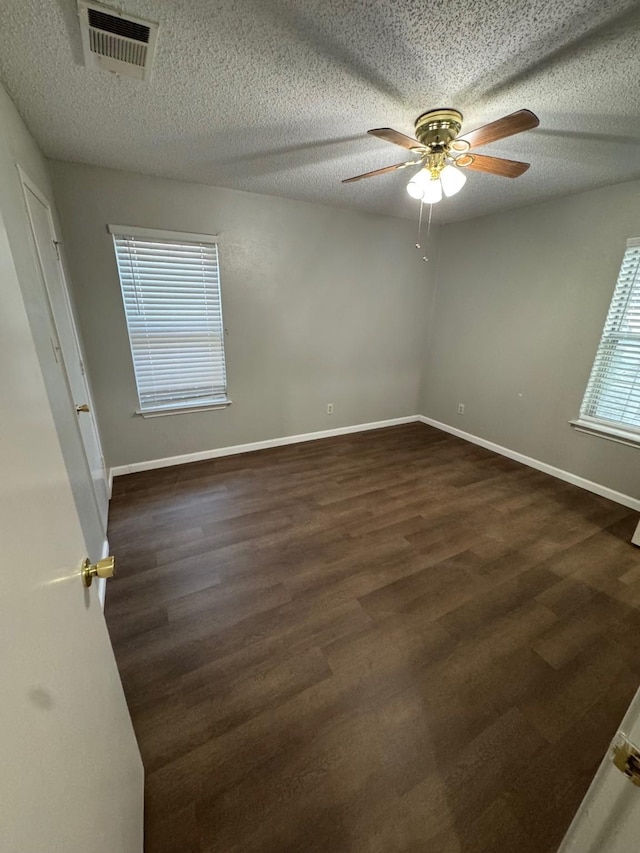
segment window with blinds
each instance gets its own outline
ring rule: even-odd
[[[592,423],[615,435],[623,431],[627,436],[640,442],[640,238],[628,241],[614,293],[597,353],[580,412],[580,422]]]
[[[141,413],[159,413],[228,404],[217,240],[212,236],[153,231],[145,229],[109,226],[113,238],[130,342]]]

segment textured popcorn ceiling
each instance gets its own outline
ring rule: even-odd
[[[487,147],[481,152],[530,161],[531,170],[516,181],[472,172],[461,194],[436,206],[438,221],[466,218],[588,188],[640,177],[640,2],[632,0],[308,0],[126,0],[120,9],[161,23],[152,83],[148,84],[84,68],[74,0],[0,0],[0,76],[47,156],[399,216],[415,217],[418,205],[404,192],[408,174],[400,172],[345,186],[340,179],[406,159],[404,150],[365,135],[368,128],[388,125],[411,135],[414,117],[428,109],[450,105],[463,111],[466,131],[520,108],[531,108],[541,118],[541,128]]]

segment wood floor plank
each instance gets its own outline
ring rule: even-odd
[[[637,517],[623,507],[420,423],[117,477],[111,504],[109,537],[119,568],[107,596],[106,617],[146,769],[146,853],[437,853],[549,853],[557,847],[640,680],[640,551],[629,544]],[[582,744],[577,759],[565,760],[576,739]]]

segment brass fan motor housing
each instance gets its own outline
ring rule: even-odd
[[[446,151],[461,131],[463,116],[459,111],[451,108],[444,108],[429,111],[419,116],[415,122],[415,135],[421,145],[433,152]]]

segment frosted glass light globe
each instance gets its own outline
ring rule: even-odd
[[[412,198],[422,199],[425,187],[431,179],[431,176],[428,170],[422,169],[410,180],[407,186],[407,191]]]
[[[426,203],[431,204],[439,202],[442,198],[442,186],[439,179],[431,180],[425,185],[422,197],[423,202]]]
[[[450,165],[446,165],[440,175],[440,180],[444,194],[448,197],[452,196],[461,190],[465,183],[467,178],[460,168]]]

